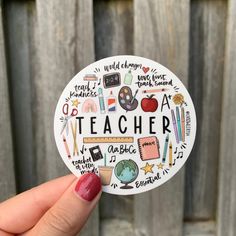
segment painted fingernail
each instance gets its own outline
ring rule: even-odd
[[[87,201],[92,201],[97,195],[100,192],[101,188],[101,182],[100,177],[93,173],[87,173],[82,176],[81,176],[76,185],[75,190],[76,194],[77,194],[82,198]]]

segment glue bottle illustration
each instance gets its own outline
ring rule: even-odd
[[[107,97],[107,102],[108,112],[115,112],[116,110],[116,98],[113,94],[111,90],[110,93],[110,94],[108,98]]]
[[[100,109],[100,111],[103,115],[105,112],[105,108],[104,99],[103,92],[102,88],[99,88],[98,90],[98,94]]]
[[[133,75],[132,77],[131,70],[129,70],[128,73],[125,74],[124,83],[124,84],[129,85],[133,84],[132,83]]]

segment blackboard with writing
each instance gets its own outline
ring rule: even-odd
[[[116,72],[114,73],[110,73],[103,76],[103,82],[104,88],[107,88],[119,86],[121,84],[120,73]]]

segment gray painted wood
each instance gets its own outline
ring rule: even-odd
[[[54,113],[58,99],[65,86],[71,79],[82,67],[91,63],[94,59],[93,24],[93,9],[92,1],[84,0],[72,0],[69,2],[62,0],[55,0],[47,2],[43,0],[38,0],[36,3],[38,26],[39,50],[40,73],[38,77],[35,81],[37,102],[36,132],[37,162],[37,168],[39,181],[43,181],[65,174],[69,172],[59,155],[55,144],[53,130],[53,123]],[[98,235],[99,224],[98,217],[98,213],[95,210],[94,217],[91,217],[86,228],[81,235],[88,235],[93,236]]]
[[[106,57],[115,55],[128,54],[133,54],[133,4],[131,0],[123,1],[123,0],[109,1],[105,0],[99,1],[95,1],[94,10],[95,39],[96,59],[100,59]]]
[[[120,0],[118,1],[95,1],[94,10],[95,36],[95,41],[96,59],[100,59],[102,58],[120,54],[133,54],[133,6],[132,1],[124,1]],[[100,215],[101,219],[109,219],[113,218],[120,219],[131,222],[133,217],[133,197],[129,196],[116,196],[109,194],[104,193],[101,200],[100,207]],[[123,232],[123,227],[127,227],[121,223],[119,232],[117,231],[118,235]],[[111,221],[102,221],[101,224],[102,236],[103,234],[103,223],[109,222]],[[114,227],[115,230],[115,224]]]
[[[101,231],[100,235],[103,236],[108,236],[112,235],[113,236],[121,236],[130,235],[128,236],[134,235],[133,224],[130,222],[126,220],[112,218],[110,219],[106,219],[102,220],[101,225]]]
[[[29,22],[27,2],[11,1],[5,4],[6,39],[7,41],[8,63],[8,71],[10,87],[10,92],[12,111],[12,126],[14,141],[15,164],[16,168],[16,176],[21,176],[17,180],[17,188],[19,192],[23,191],[35,185],[36,184],[35,161],[33,147],[32,115],[31,102],[31,70],[30,65],[31,57],[29,49],[30,42],[29,33]]]
[[[188,161],[186,166],[185,191],[185,218],[193,220],[205,220],[214,219],[216,210],[218,165],[220,136],[221,104],[222,96],[222,87],[224,64],[224,47],[226,19],[226,10],[227,2],[223,0],[212,1],[202,0],[193,0],[191,6],[190,51],[189,82],[189,90],[195,106],[197,115],[197,124],[198,128],[195,145],[191,156]]]
[[[11,121],[10,112],[9,95],[9,91],[7,77],[6,65],[5,46],[3,30],[2,15],[2,1],[0,1],[0,109],[1,113],[0,118],[0,131],[1,135],[0,142],[0,171],[1,175],[0,184],[0,202],[10,197],[15,194],[16,190],[15,181],[14,167],[13,160],[13,147],[12,138]]]
[[[216,226],[215,221],[198,221],[194,222],[188,222],[184,223],[184,236],[215,236],[216,234]]]
[[[188,73],[188,54],[189,32],[189,0],[176,1],[172,0],[164,1],[160,1],[148,0],[150,1],[134,0],[134,36],[135,54],[140,55],[155,60],[159,62],[171,70],[187,85]],[[134,209],[135,213],[134,217],[135,229],[136,235],[166,235],[170,236],[173,235],[178,236],[182,235],[184,183],[184,168],[176,176],[162,186],[149,192],[135,196],[135,202]]]
[[[236,98],[236,76],[235,78],[236,70],[235,64],[236,58],[236,50],[235,46],[236,38],[236,3],[234,0],[230,0],[228,6],[228,12],[227,31],[226,40],[225,63],[225,68],[223,90],[222,120],[220,137],[221,137],[220,153],[219,180],[219,187],[218,196],[219,196],[217,216],[218,228],[217,235],[222,236],[232,236],[236,234],[236,161],[235,155],[236,151],[236,147],[235,143],[236,137],[236,124],[235,126],[236,110],[235,102]]]

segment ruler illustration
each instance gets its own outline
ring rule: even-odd
[[[84,137],[83,139],[83,143],[132,143],[134,142],[134,138],[132,137]]]

